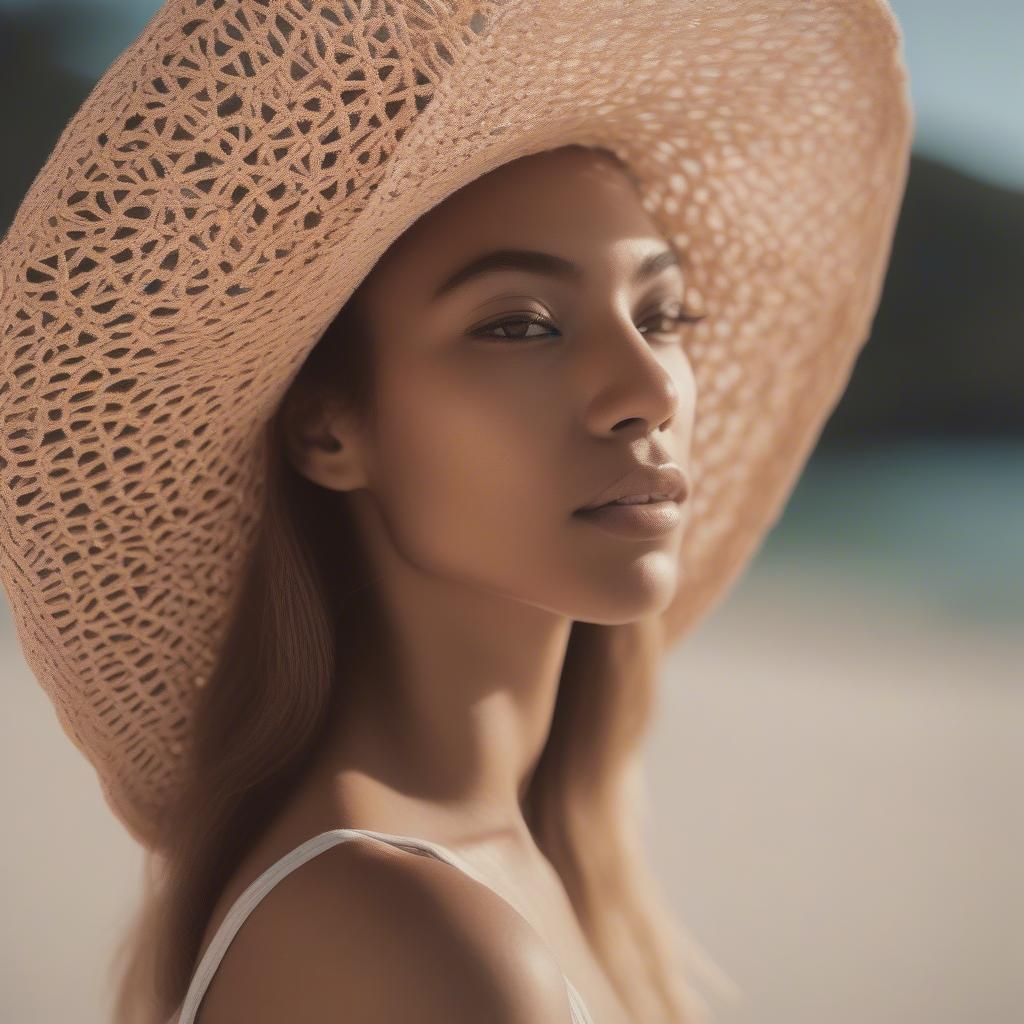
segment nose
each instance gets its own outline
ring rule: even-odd
[[[620,434],[627,429],[642,434],[669,428],[681,410],[685,394],[693,394],[693,376],[686,356],[679,343],[654,343],[626,318],[616,318],[597,337],[591,333],[587,350],[588,368],[585,375],[594,385],[589,389],[585,416],[588,428],[595,434]]]

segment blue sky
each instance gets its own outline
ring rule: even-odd
[[[903,30],[905,50],[917,120],[916,148],[955,165],[983,179],[1024,189],[1024,1],[1015,0],[893,0],[890,4]]]
[[[1024,0],[889,0],[902,29],[917,123],[915,150],[943,160],[983,180],[1024,190],[1024,60]],[[61,46],[62,64],[94,79],[135,39],[160,4],[155,0],[66,0],[82,12],[68,30]],[[0,0],[0,8],[19,9],[44,6],[49,0]]]

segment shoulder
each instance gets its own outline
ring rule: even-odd
[[[339,844],[311,859],[280,881],[250,914],[230,945],[207,992],[196,1024],[223,1024],[244,1019],[249,1024],[317,1024],[332,1019],[378,1024],[400,1020],[476,1024],[481,1020],[502,1024],[564,1024],[571,1019],[564,977],[548,948],[527,922],[498,895],[446,863],[364,839]]]

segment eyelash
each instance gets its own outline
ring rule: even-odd
[[[492,322],[470,332],[473,337],[493,337],[493,343],[504,344],[521,345],[543,340],[543,336],[512,338],[495,337],[488,333],[509,324],[532,326],[541,325],[557,330],[547,319],[539,316],[511,317]],[[678,312],[668,312],[658,311],[647,319],[668,320],[677,324],[693,324],[705,319],[706,314],[695,314],[684,307]],[[673,333],[656,331],[652,333]]]

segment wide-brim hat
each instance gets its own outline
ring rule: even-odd
[[[907,173],[912,120],[898,28],[884,0],[570,0],[502,2],[447,0],[169,0],[101,79],[63,131],[0,244],[0,572],[23,653],[68,735],[95,767],[107,802],[134,838],[149,846],[182,780],[193,703],[215,660],[240,570],[258,526],[263,484],[259,439],[300,365],[378,258],[419,217],[470,181],[515,158],[574,143],[607,148],[624,160],[640,184],[645,210],[686,258],[686,281],[707,316],[688,336],[698,398],[690,466],[692,508],[680,555],[685,567],[676,599],[661,618],[670,644],[723,597],[778,516],[848,377],[874,317]]]

